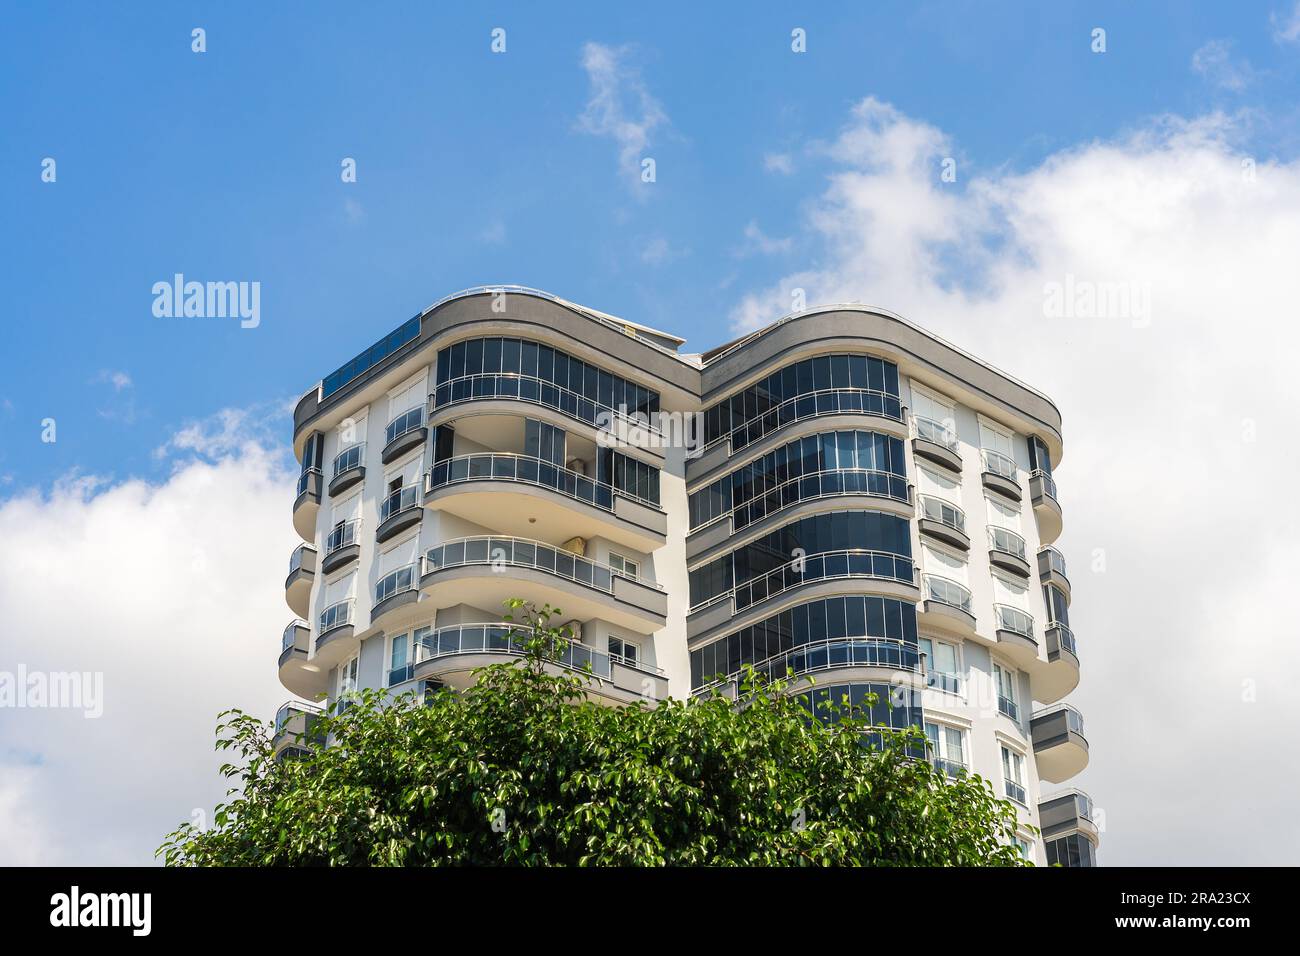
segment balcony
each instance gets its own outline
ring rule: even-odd
[[[421,679],[437,679],[456,689],[467,688],[475,682],[473,670],[508,658],[522,656],[526,650],[516,637],[517,629],[510,624],[475,624],[441,628],[424,635],[416,644],[412,676]],[[624,660],[577,643],[569,643],[559,655],[559,659],[546,665],[551,673],[579,672],[590,675],[586,692],[589,697],[599,701],[622,704],[637,701],[653,704],[668,695],[667,679],[660,669],[646,664],[633,665]]]
[[[989,560],[991,565],[1026,579],[1030,577],[1030,566],[1027,560],[1025,540],[1016,532],[1006,528],[990,526],[988,530],[989,542]]]
[[[296,498],[293,507],[293,522],[295,530],[304,541],[310,543],[315,541],[316,523],[321,498],[322,482],[322,474],[319,469],[311,468],[302,472],[298,481]]]
[[[1025,789],[1020,783],[1004,777],[1004,792],[1006,797],[1027,808],[1027,797]]]
[[[598,618],[641,634],[651,634],[666,625],[667,594],[659,585],[644,578],[630,576],[607,565],[544,542],[506,536],[476,536],[442,543],[426,552],[420,587],[441,608],[457,602],[485,608],[499,607],[506,598],[517,597],[540,605],[546,603],[562,608],[566,618],[590,619]]]
[[[324,557],[321,562],[321,572],[327,576],[357,560],[360,554],[360,544],[358,539],[360,526],[360,519],[354,519],[337,524],[326,537]]]
[[[958,779],[969,773],[969,767],[965,762],[942,757],[932,754],[930,760],[934,767],[951,779]]]
[[[1029,482],[1030,498],[1038,525],[1040,542],[1045,545],[1050,545],[1058,538],[1063,527],[1062,509],[1057,499],[1055,482],[1050,474],[1040,470],[1036,470],[1030,473]]]
[[[1002,651],[1010,661],[1023,670],[1030,670],[1040,663],[1037,642],[1035,638],[1033,617],[1022,610],[1005,605],[994,604],[996,629],[995,634],[998,649]]]
[[[341,493],[363,481],[365,476],[365,443],[360,443],[352,446],[339,453],[333,461],[332,474],[328,489],[331,498],[337,497]]]
[[[1019,482],[1019,470],[1014,460],[998,452],[984,448],[982,455],[984,466],[981,479],[985,488],[999,493],[1017,502],[1022,501],[1022,494]]]
[[[999,693],[997,700],[998,712],[1012,720],[1015,724],[1019,725],[1020,719],[1018,703],[1014,700]]]
[[[420,600],[420,581],[419,562],[395,569],[379,579],[375,586],[375,597],[370,614],[370,629],[381,627],[388,631],[412,622],[418,612],[414,605]]]
[[[922,534],[964,551],[969,551],[970,541],[965,528],[965,514],[961,508],[944,500],[929,496],[921,496],[919,500],[918,530]]]
[[[1066,704],[1058,704],[1035,712],[1031,719],[1031,733],[1036,763],[1040,778],[1051,783],[1060,783],[1078,774],[1087,766],[1089,759],[1089,748],[1084,732],[1083,718],[1075,708]]]
[[[859,549],[847,549],[807,555],[725,591],[690,609],[687,621],[688,639],[693,641],[724,627],[742,627],[745,613],[754,610],[747,617],[771,613],[773,609],[767,602],[786,593],[798,591],[799,600],[812,599],[823,593],[842,592],[844,588],[836,582],[851,578],[878,582],[864,590],[912,601],[917,598],[916,573],[911,557],[887,552]],[[820,582],[826,582],[827,587],[817,588]]]
[[[380,523],[376,531],[376,543],[385,542],[411,527],[419,524],[423,516],[423,511],[419,498],[419,490],[417,486],[411,485],[392,492],[380,503],[379,516]]]
[[[324,739],[315,728],[316,723],[322,712],[319,707],[295,702],[286,702],[277,711],[272,739],[272,745],[277,758],[287,755],[286,752],[304,751],[313,746],[324,744]]]
[[[317,551],[309,545],[304,544],[298,546],[292,553],[289,566],[289,572],[285,582],[286,601],[291,610],[300,617],[307,617],[311,592],[316,573]]]
[[[1086,793],[1076,789],[1051,794],[1041,799],[1038,805],[1040,829],[1044,842],[1048,843],[1075,835],[1083,836],[1094,851],[1099,841],[1100,832],[1094,817],[1093,803]]]
[[[310,642],[310,628],[303,620],[295,620],[284,629],[282,640],[282,648],[278,663],[280,683],[293,694],[304,698],[315,699],[325,695],[326,675],[314,661],[309,660]]]
[[[421,405],[396,416],[386,427],[384,448],[381,453],[382,464],[390,464],[426,442],[429,432],[425,424],[424,407]]]
[[[973,611],[971,591],[962,584],[941,576],[926,574],[924,578],[923,602],[919,610],[920,622],[935,627],[964,636],[974,636],[977,624]]]
[[[355,634],[355,599],[349,598],[326,607],[320,614],[313,661],[325,672],[358,652],[360,643]]]
[[[921,674],[920,654],[917,646],[900,640],[862,637],[825,639],[798,646],[753,664],[756,674],[771,680],[778,680],[826,671],[835,670],[835,680],[853,680],[894,682],[902,674]],[[704,684],[691,693],[693,697],[716,690],[733,701],[738,696],[741,673],[737,672]]]
[[[1080,666],[1074,634],[1069,627],[1059,622],[1049,622],[1045,628],[1045,638],[1047,657],[1046,665],[1039,664],[1033,671],[1032,677],[1035,697],[1045,703],[1055,703],[1072,691],[1079,684]]]
[[[1048,546],[1040,549],[1037,556],[1038,569],[1040,580],[1043,585],[1051,584],[1059,589],[1065,597],[1068,605],[1071,598],[1071,585],[1066,573],[1066,566],[1064,558],[1060,551],[1053,547]]]
[[[914,420],[916,434],[913,439],[913,450],[915,454],[949,469],[959,474],[962,469],[962,462],[958,440],[954,431],[948,424],[931,419],[917,416]]]

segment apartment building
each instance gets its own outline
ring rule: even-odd
[[[285,598],[298,618],[284,629],[280,681],[297,697],[327,705],[358,688],[466,687],[475,668],[517,653],[501,602],[513,596],[558,607],[577,637],[558,666],[591,670],[590,696],[614,704],[735,691],[736,674],[747,664],[776,676],[815,677],[809,699],[879,694],[875,718],[895,726],[923,726],[936,764],[950,774],[977,772],[1020,807],[1022,851],[1040,864],[1094,865],[1099,833],[1090,799],[1079,791],[1043,789],[1070,780],[1089,760],[1082,716],[1063,700],[1079,681],[1079,653],[1069,620],[1071,589],[1064,556],[1053,545],[1063,529],[1053,472],[1063,453],[1059,413],[1047,397],[898,316],[855,304],[808,309],[702,355],[682,352],[683,339],[530,289],[488,286],[448,295],[311,387],[295,407],[293,444],[301,469],[292,519],[303,543],[292,554]],[[290,703],[277,716],[281,748],[312,719],[314,704]]]

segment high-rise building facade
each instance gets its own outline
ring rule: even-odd
[[[879,697],[873,716],[885,723],[923,726],[936,763],[948,773],[977,772],[1020,808],[1022,850],[1039,864],[1093,865],[1099,835],[1090,800],[1077,790],[1050,791],[1087,766],[1082,716],[1062,700],[1079,682],[1079,652],[1068,621],[1071,589],[1063,555],[1053,546],[1063,526],[1052,473],[1062,454],[1059,413],[1047,397],[897,316],[855,304],[806,310],[704,354],[683,354],[682,339],[529,289],[491,286],[443,298],[322,380],[295,407],[293,443],[301,468],[292,521],[303,542],[291,557],[285,597],[298,618],[283,632],[281,682],[301,699],[328,703],[360,687],[388,688],[396,694],[433,686],[465,687],[475,668],[518,651],[502,621],[508,597],[557,606],[577,636],[562,665],[591,671],[590,696],[613,703],[735,691],[735,677],[747,663],[772,676],[816,677],[810,697]],[[280,709],[280,747],[311,719],[312,705],[294,702]]]

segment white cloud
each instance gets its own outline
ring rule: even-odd
[[[1214,39],[1207,42],[1193,53],[1191,63],[1193,71],[1205,78],[1212,85],[1233,92],[1241,92],[1250,84],[1254,72],[1247,61],[1234,58],[1231,52],[1231,45],[1230,41]]]
[[[96,377],[92,379],[91,384],[108,384],[112,386],[115,392],[120,392],[125,389],[133,387],[132,377],[127,372],[120,370],[101,370]]]
[[[756,221],[751,220],[747,225],[744,231],[744,242],[736,254],[742,257],[756,254],[769,255],[789,252],[792,247],[793,241],[790,237],[776,238],[767,236],[758,225]]]
[[[1270,16],[1270,23],[1274,39],[1278,42],[1293,43],[1300,42],[1300,2],[1295,2],[1289,12],[1273,12]]]
[[[688,249],[673,246],[665,237],[657,236],[643,242],[640,257],[643,262],[652,265],[660,265],[688,254]]]
[[[890,308],[1040,388],[1055,399],[1064,417],[1065,457],[1057,479],[1067,522],[1061,542],[1075,587],[1071,616],[1083,662],[1083,682],[1071,698],[1086,714],[1092,763],[1078,781],[1107,813],[1101,861],[1113,864],[1289,863],[1300,851],[1300,836],[1275,824],[1289,813],[1300,778],[1300,763],[1282,741],[1293,719],[1300,644],[1272,615],[1294,588],[1289,561],[1300,527],[1284,484],[1300,463],[1292,419],[1300,405],[1300,380],[1292,368],[1300,337],[1294,317],[1300,282],[1293,260],[1300,243],[1300,162],[1259,161],[1252,178],[1243,167],[1238,130],[1229,117],[1161,118],[1124,137],[1061,151],[1031,169],[968,179],[963,189],[939,181],[938,160],[952,152],[941,130],[867,99],[823,153],[833,162],[824,189],[808,201],[798,246],[812,250],[811,264],[742,299],[732,316],[739,332],[788,312],[792,287],[804,287],[809,304],[859,300]],[[1143,285],[1151,291],[1150,325],[1123,318],[1047,318],[1044,289],[1069,277],[1085,282]],[[1105,572],[1091,570],[1097,552],[1104,553]],[[1252,685],[1257,702],[1242,700]]]
[[[769,153],[764,156],[764,167],[766,171],[773,172],[785,175],[791,175],[794,171],[794,166],[792,157],[787,153]]]
[[[289,461],[261,444],[231,441],[219,452],[181,462],[162,483],[74,476],[43,493],[29,492],[0,502],[0,605],[6,609],[3,670],[100,672],[103,676],[103,717],[94,720],[68,709],[6,709],[0,719],[0,864],[147,864],[164,835],[200,808],[211,821],[213,805],[224,797],[227,782],[216,774],[223,757],[212,750],[217,713],[235,706],[268,718],[288,695],[278,683],[275,665],[280,633],[291,616],[281,585],[296,538],[289,519],[295,478]],[[194,444],[186,438],[173,443],[180,450]]]
[[[631,50],[627,47],[613,47],[589,41],[583,47],[581,63],[588,76],[590,90],[587,104],[579,122],[579,127],[590,134],[613,139],[618,146],[620,172],[632,182],[632,176],[639,176],[641,163],[651,142],[652,134],[668,124],[668,117],[660,103],[649,92],[638,69],[630,61]]]

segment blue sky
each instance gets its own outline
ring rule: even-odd
[[[1273,36],[1269,15],[1287,16],[1282,5],[1151,3],[746,5],[743,12],[699,4],[568,4],[562,16],[526,3],[471,11],[420,4],[340,4],[325,17],[314,4],[167,4],[108,9],[92,4],[25,5],[9,9],[0,58],[0,100],[6,120],[0,160],[6,214],[0,227],[7,338],[0,398],[0,492],[44,485],[66,472],[149,476],[164,466],[151,453],[184,424],[218,410],[287,400],[442,294],[479,283],[519,282],[684,335],[696,351],[730,338],[729,316],[742,294],[782,273],[815,266],[820,252],[796,235],[802,206],[827,174],[814,144],[835,139],[854,104],[871,95],[950,135],[964,182],[981,171],[1030,169],[1052,153],[1117,134],[1153,115],[1242,108],[1241,91],[1191,66],[1194,54],[1210,40],[1224,40],[1229,70],[1248,63],[1250,106],[1274,111],[1251,134],[1264,151],[1290,156],[1295,136],[1276,118],[1292,108],[1299,58]],[[587,42],[610,48],[626,81],[620,95],[634,115],[638,85],[663,111],[642,152],[656,160],[657,182],[643,185],[620,164],[617,140],[583,128],[592,85],[581,60]],[[191,279],[260,281],[262,324],[251,330],[221,319],[155,319],[151,285],[180,271]],[[1092,27],[1107,29],[1107,55],[1089,52]],[[506,28],[506,54],[490,53],[490,29]],[[793,27],[807,30],[808,53],[789,50]],[[343,157],[357,159],[357,183],[339,179]],[[207,29],[207,53],[190,51],[195,25]],[[57,420],[57,443],[39,441],[46,416]],[[57,160],[57,182],[39,179],[44,157]]]

